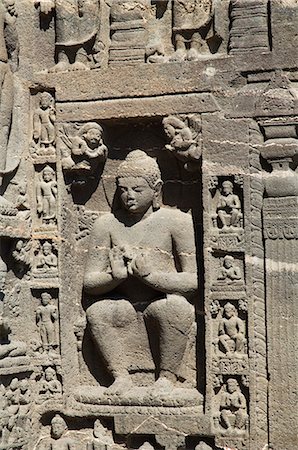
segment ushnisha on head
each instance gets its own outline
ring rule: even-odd
[[[154,210],[159,209],[158,198],[161,191],[162,183],[160,170],[155,159],[149,156],[144,152],[140,150],[135,150],[128,154],[124,161],[119,165],[116,177],[117,186],[120,192],[120,197],[123,205],[126,210],[131,213],[137,212],[140,213],[146,211],[151,204]]]

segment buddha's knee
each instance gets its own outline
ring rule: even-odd
[[[160,322],[169,323],[173,326],[185,330],[190,328],[195,319],[195,315],[194,308],[183,296],[177,295],[168,295],[167,298],[162,299],[158,300],[153,303],[146,309],[145,316],[148,317],[152,317]]]
[[[136,313],[132,305],[128,301],[124,300],[104,300],[94,304],[88,308],[86,314],[88,322],[92,329],[102,325],[103,326],[112,326],[116,328],[125,326],[133,322],[136,318]]]

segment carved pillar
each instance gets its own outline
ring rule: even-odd
[[[274,449],[282,448],[286,450],[294,448],[297,437],[296,430],[295,406],[297,402],[295,391],[297,386],[296,358],[297,332],[297,297],[298,291],[297,268],[298,240],[298,175],[289,168],[289,158],[282,158],[271,163],[274,168],[266,183],[269,198],[265,198],[263,211],[266,258],[267,319],[268,341],[269,396],[269,418],[270,440]],[[286,432],[287,439],[285,444],[284,436]],[[287,185],[288,183],[288,192],[284,189]]]
[[[270,165],[273,171],[265,173],[263,178],[266,192],[263,205],[263,218],[265,245],[265,257],[268,360],[268,397],[269,441],[273,449],[289,450],[295,448],[297,443],[297,425],[295,412],[297,381],[296,357],[297,337],[297,299],[298,289],[297,264],[298,242],[298,185],[297,162],[298,149],[297,132],[297,107],[298,101],[296,93],[288,80],[283,74],[278,72],[273,78],[260,101],[259,108],[259,124],[263,132],[265,142],[261,149],[261,155]]]

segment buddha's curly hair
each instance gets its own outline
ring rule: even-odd
[[[157,182],[161,181],[161,175],[159,167],[157,163],[153,158],[149,156],[144,152],[140,150],[134,150],[128,154],[124,161],[120,164],[117,171],[116,178],[117,183],[120,178],[135,177],[139,177],[144,178],[153,190]]]

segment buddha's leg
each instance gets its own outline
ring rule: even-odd
[[[160,377],[166,377],[172,381],[176,381],[181,363],[185,352],[188,339],[195,317],[194,308],[184,297],[176,295],[170,295],[165,299],[158,300],[148,306],[145,313],[145,317],[152,319],[158,324],[159,338]]]
[[[131,342],[137,325],[137,315],[135,310],[131,304],[125,300],[103,300],[95,303],[87,309],[86,315],[94,342],[105,360],[108,369],[115,378],[128,376],[129,358],[130,349],[128,347],[127,342]]]

